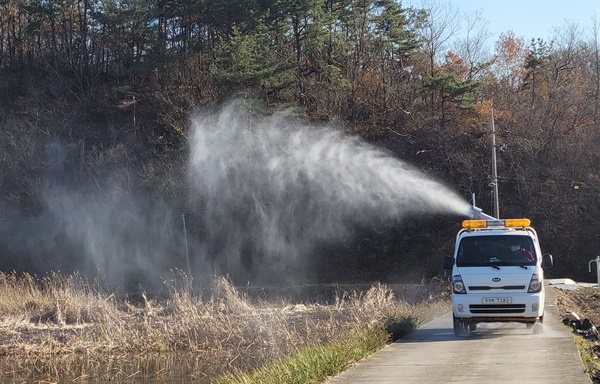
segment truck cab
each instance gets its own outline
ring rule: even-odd
[[[452,298],[454,331],[455,335],[463,335],[475,329],[478,323],[491,322],[514,322],[525,323],[532,328],[536,322],[543,322],[545,293],[543,269],[553,265],[552,255],[542,254],[536,231],[531,227],[529,219],[497,219],[487,217],[483,219],[463,220],[462,228],[457,234],[453,256],[445,256],[444,267],[452,270]],[[533,327],[535,333],[541,331],[542,327]]]

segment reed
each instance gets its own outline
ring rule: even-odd
[[[327,304],[251,298],[237,289],[226,277],[215,277],[208,297],[192,293],[183,276],[177,285],[165,284],[168,294],[162,297],[151,297],[141,292],[141,300],[134,302],[103,291],[98,284],[75,274],[67,275],[52,273],[40,278],[28,274],[0,273],[0,368],[4,379],[16,381],[57,381],[114,380],[144,381],[154,379],[167,380],[187,378],[209,381],[228,373],[248,372],[299,354],[310,361],[324,361],[317,352],[324,348],[329,364],[339,358],[328,348],[360,330],[375,335],[385,333],[384,340],[390,340],[390,324],[416,324],[448,308],[446,298],[429,295],[418,304],[398,300],[390,288],[383,284],[374,284],[366,291],[339,294],[333,303]]]

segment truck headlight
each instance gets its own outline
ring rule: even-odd
[[[466,294],[466,290],[464,284],[460,275],[454,275],[452,279],[453,293],[460,294]]]
[[[541,291],[542,289],[542,283],[539,279],[539,278],[538,274],[533,274],[529,284],[528,293],[536,293]]]

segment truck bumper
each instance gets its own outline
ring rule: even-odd
[[[469,319],[472,322],[523,322],[528,323],[537,321],[543,316],[544,310],[544,292],[533,294],[453,294],[453,312],[455,317],[465,320]],[[510,298],[511,303],[488,303],[490,298],[499,299],[506,298]]]

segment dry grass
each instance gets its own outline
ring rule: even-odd
[[[409,316],[422,321],[448,309],[447,300],[429,293],[419,305],[397,300],[390,287],[376,283],[368,291],[341,294],[332,305],[253,300],[238,291],[226,277],[215,277],[210,298],[192,295],[184,284],[178,288],[171,287],[167,298],[150,298],[142,294],[143,300],[135,304],[105,293],[79,276],[54,273],[38,280],[32,275],[0,274],[0,362],[3,375],[15,381],[45,380],[62,382],[93,379],[108,380],[146,380],[152,378],[213,378],[224,372],[246,370],[293,353],[303,348],[327,343],[357,328],[382,327],[391,320]]]

